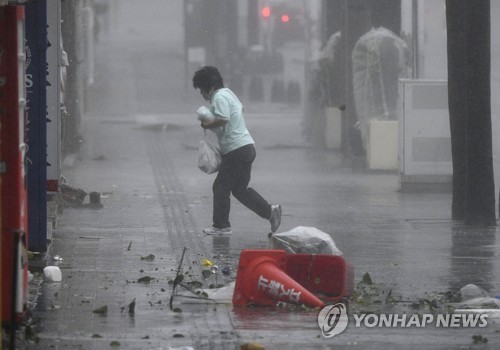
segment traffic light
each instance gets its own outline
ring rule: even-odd
[[[271,8],[268,6],[266,6],[261,9],[261,14],[263,18],[269,18],[271,15]]]

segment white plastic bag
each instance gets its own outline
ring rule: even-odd
[[[291,230],[280,233],[275,233],[269,238],[268,249],[282,249],[290,253],[321,254],[336,255],[340,256],[344,254],[336,246],[330,235],[314,227],[299,226]]]
[[[210,110],[210,109],[204,106],[202,106],[198,108],[196,112],[198,116],[198,120],[203,120],[209,122],[213,121],[215,118],[215,117]]]
[[[196,112],[198,116],[198,120],[207,122],[211,122],[215,120],[215,116],[211,111],[210,109],[204,106],[202,106],[198,108]],[[224,129],[221,127],[217,127],[215,128],[208,129],[211,131],[216,135],[219,140]]]
[[[222,160],[222,156],[218,147],[210,143],[207,138],[206,131],[205,133],[205,139],[200,141],[199,145],[199,149],[198,166],[200,170],[207,174],[211,174],[218,171]]]

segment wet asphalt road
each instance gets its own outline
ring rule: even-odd
[[[207,237],[200,232],[202,228],[211,224],[211,184],[214,178],[203,174],[196,168],[198,141],[203,137],[193,112],[204,102],[193,89],[185,90],[182,56],[176,50],[156,42],[128,42],[124,36],[111,36],[102,39],[97,48],[96,82],[89,95],[89,108],[84,120],[84,141],[76,162],[65,162],[64,173],[69,183],[84,190],[101,192],[104,209],[66,208],[59,221],[50,252],[62,256],[63,283],[43,283],[33,317],[40,342],[26,347],[32,349],[110,349],[113,341],[121,349],[164,349],[187,346],[197,349],[238,349],[241,344],[255,341],[270,349],[334,349],[338,348],[379,349],[443,349],[472,347],[472,335],[481,334],[489,339],[481,348],[495,348],[500,342],[500,325],[492,320],[485,329],[391,328],[355,328],[353,321],[343,334],[328,339],[322,338],[316,319],[318,311],[274,308],[233,308],[227,305],[193,304],[183,298],[176,298],[174,303],[182,312],[170,312],[168,305],[176,270],[184,247],[189,248],[182,267],[189,279],[206,283],[227,283],[234,280],[239,254],[244,248],[266,248],[269,224],[233,200],[231,218],[234,234],[229,237]],[[339,153],[311,147],[301,137],[302,114],[300,108],[285,105],[251,104],[244,100],[247,124],[256,141],[257,153],[251,183],[269,202],[282,204],[284,213],[280,232],[299,226],[314,226],[331,235],[349,263],[354,266],[356,283],[366,273],[370,274],[380,293],[369,305],[355,305],[352,310],[377,312],[388,310],[401,313],[426,313],[428,308],[410,309],[410,303],[434,298],[439,292],[454,291],[470,283],[480,286],[493,296],[500,295],[499,229],[467,228],[450,220],[451,194],[444,192],[405,193],[399,191],[398,175],[394,173],[356,171]],[[232,274],[205,281],[201,276],[202,259],[210,259],[221,267],[230,267]],[[409,303],[383,303],[389,291],[398,299]],[[137,307],[134,316],[127,313],[128,304],[135,298]],[[91,311],[105,305],[109,307],[106,315],[96,314]],[[138,279],[147,276],[154,279],[149,283],[139,283]],[[152,262],[140,258],[150,254],[156,255]]]

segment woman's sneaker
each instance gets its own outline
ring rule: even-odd
[[[271,215],[269,220],[271,224],[271,233],[275,233],[279,227],[281,223],[282,210],[281,205],[277,204],[279,205],[271,205]]]
[[[203,232],[208,235],[228,235],[232,234],[232,232],[231,227],[223,228],[210,227],[210,228],[203,229]]]

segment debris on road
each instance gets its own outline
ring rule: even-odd
[[[282,249],[290,253],[321,254],[340,255],[338,256],[344,255],[336,246],[330,235],[314,227],[298,226],[291,230],[285,232],[273,234],[269,237],[268,249]]]
[[[43,270],[45,280],[49,282],[61,282],[62,280],[62,274],[60,268],[56,266],[46,266]]]
[[[63,205],[79,207],[79,206],[83,206],[83,202],[88,193],[83,190],[78,188],[76,188],[66,184],[60,184],[61,200]]]
[[[109,306],[105,305],[103,306],[102,306],[93,310],[93,313],[104,315],[106,315],[108,311],[108,307]]]
[[[136,281],[139,283],[143,283],[147,284],[154,280],[155,279],[149,276],[144,276],[140,278]]]
[[[240,346],[240,350],[265,350],[265,347],[260,344],[255,342],[250,342],[252,343],[247,343],[243,344]]]
[[[203,259],[201,265],[205,267],[209,267],[214,265],[215,264],[211,261],[207,259]]]
[[[500,300],[496,298],[490,297],[486,291],[479,287],[473,284],[469,284],[460,289],[460,293],[462,301],[454,306],[458,309],[500,309]]]
[[[155,257],[155,255],[151,254],[150,254],[146,256],[141,256],[141,260],[146,261],[154,261]]]
[[[93,191],[89,193],[79,188],[74,187],[66,184],[61,184],[59,188],[60,190],[60,197],[61,205],[68,207],[79,207],[83,208],[87,207],[91,209],[99,209],[104,208],[100,200],[102,195],[98,192]],[[89,196],[89,203],[84,203],[87,193]]]
[[[128,306],[128,311],[130,315],[134,315],[135,314],[136,298],[134,298],[130,304]]]

